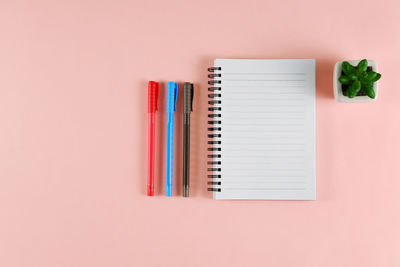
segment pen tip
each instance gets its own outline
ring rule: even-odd
[[[183,197],[189,197],[189,187],[188,186],[184,186],[183,191]]]
[[[168,186],[167,185],[166,192],[166,196],[172,196],[172,187]]]

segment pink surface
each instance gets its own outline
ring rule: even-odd
[[[292,1],[111,1],[15,1],[0,2],[0,266],[81,267],[96,266],[313,266],[317,267],[360,266],[400,266],[400,117],[399,65],[400,66],[399,1],[322,1],[314,0]],[[206,154],[207,68],[216,58],[317,58],[317,201],[213,201],[206,189]],[[196,87],[192,131],[192,198],[164,197],[164,132],[157,133],[157,196],[145,197],[146,162],[147,83],[149,79],[162,81],[157,127],[164,131],[166,80],[193,81]],[[346,104],[334,102],[332,90],[332,77],[334,62],[345,59],[365,58],[377,60],[382,75],[378,102],[365,104]],[[175,179],[180,188],[182,145],[177,143]],[[179,99],[175,141],[182,139],[182,104]]]

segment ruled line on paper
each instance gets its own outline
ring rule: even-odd
[[[224,84],[224,87],[231,88],[237,87],[241,88],[245,87],[263,88],[270,88],[268,87],[277,88],[281,88],[291,87],[300,88],[304,88],[304,85],[266,85],[268,84],[262,85],[242,85],[228,84]]]
[[[307,189],[303,187],[299,188],[288,188],[284,187],[276,188],[269,188],[261,187],[253,188],[235,187],[224,187],[224,189],[229,190],[305,190]]]
[[[224,81],[251,81],[249,82],[258,81],[276,81],[281,82],[298,81],[305,81],[305,79],[224,79]]]
[[[305,75],[305,73],[301,72],[297,73],[287,72],[280,72],[282,73],[275,72],[277,73],[269,72],[256,72],[258,73],[251,72],[247,73],[241,72],[224,72],[224,74],[229,75]]]

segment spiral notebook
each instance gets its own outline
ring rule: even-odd
[[[209,89],[208,156],[208,178],[209,191],[213,191],[213,199],[308,200],[316,200],[315,153],[315,59],[277,59],[271,60],[215,59],[213,68],[209,68]]]

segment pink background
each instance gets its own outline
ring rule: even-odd
[[[400,91],[399,87],[400,45],[400,5],[397,0],[381,1],[342,0],[332,1],[307,0],[299,1],[140,1],[109,0],[75,1],[2,1],[0,8],[0,266],[80,267],[123,266],[311,266],[319,267],[358,266],[400,266]],[[206,189],[206,166],[207,68],[217,58],[317,58],[317,201],[214,201]],[[175,197],[164,197],[165,123],[165,85],[168,80],[193,81],[196,87],[192,129],[191,198],[181,198],[182,144],[176,144]],[[363,104],[346,104],[334,102],[332,88],[333,64],[341,59],[376,59],[382,76],[378,102]],[[157,196],[150,198],[145,196],[146,163],[147,82],[150,78],[162,82],[157,127]],[[180,98],[176,118],[176,142],[182,138],[182,104]]]

